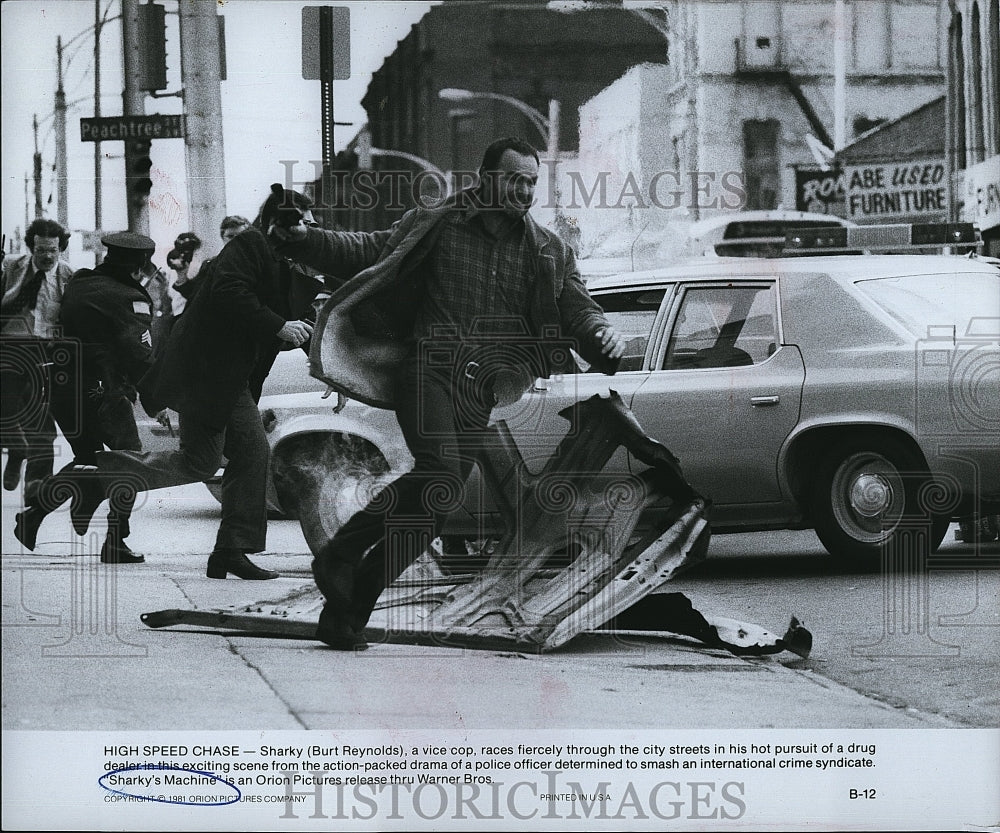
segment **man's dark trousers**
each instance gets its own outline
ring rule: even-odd
[[[74,374],[66,374],[60,382],[57,377],[52,379],[50,401],[51,413],[71,446],[73,458],[57,475],[42,486],[46,493],[40,501],[49,510],[60,500],[61,488],[68,484],[63,476],[71,473],[76,465],[92,466],[96,464],[96,455],[106,447],[136,451],[142,448],[134,417],[133,404],[123,392],[109,390],[100,395],[96,395],[97,379],[85,380]],[[130,535],[129,519],[135,498],[130,489],[117,491],[113,496],[108,516],[108,526],[120,539]],[[100,494],[90,494],[95,504],[110,494],[103,480],[90,478],[76,482],[77,489],[94,490]]]
[[[215,549],[236,549],[248,553],[262,552],[266,545],[267,514],[266,492],[270,451],[257,403],[246,387],[237,398],[224,430],[208,425],[195,414],[180,412],[180,447],[178,451],[144,453],[102,452],[98,461],[102,474],[113,477],[115,471],[127,472],[142,478],[147,490],[207,480],[215,474],[225,454],[227,462],[222,481],[222,517],[215,544]]]
[[[465,375],[464,366],[429,367],[415,355],[402,363],[397,374],[397,419],[415,463],[413,469],[390,484],[338,530],[333,539],[314,557],[312,567],[316,583],[328,602],[327,619],[361,631],[383,589],[427,549],[432,539],[439,533],[447,516],[462,506],[465,484],[483,440],[493,403],[492,389]]]

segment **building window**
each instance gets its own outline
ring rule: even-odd
[[[765,120],[748,120],[743,123],[744,157],[744,170],[747,194],[746,210],[765,209],[777,208],[781,191],[780,182],[780,169],[778,149],[779,121],[772,119]]]

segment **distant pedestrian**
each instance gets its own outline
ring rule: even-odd
[[[199,280],[208,275],[215,258],[209,258],[203,261],[197,269],[191,275],[193,250],[190,257],[183,257],[171,258],[168,254],[168,263],[175,272],[177,277],[173,284],[173,289],[182,296],[185,302],[190,301],[200,284]],[[220,236],[225,246],[232,238],[252,225],[251,221],[239,215],[228,215],[220,223]],[[175,242],[175,250],[179,250],[184,235],[180,235]],[[179,315],[184,309],[183,303],[179,309],[175,309],[175,315]],[[190,237],[196,237],[191,232]],[[198,240],[199,248],[202,242]]]
[[[252,225],[251,221],[244,217],[239,215],[228,215],[220,222],[220,235],[225,243]]]
[[[141,450],[133,409],[137,394],[135,386],[151,366],[153,304],[142,282],[151,268],[150,260],[156,246],[152,238],[129,232],[119,232],[101,238],[108,251],[103,262],[93,269],[80,269],[66,287],[59,318],[65,338],[78,340],[81,348],[79,375],[71,374],[65,383],[52,386],[52,412],[73,448],[74,460],[56,475],[40,484],[37,499],[26,502],[25,511],[17,516],[15,535],[28,549],[34,549],[39,525],[64,494],[74,493],[71,512],[78,534],[85,534],[91,517],[106,495],[102,480],[82,472],[80,467],[94,467],[97,452],[104,448]],[[130,505],[112,499],[101,557],[103,563],[139,563],[145,558],[132,552],[124,540],[129,534]]]
[[[58,334],[58,318],[64,292],[73,270],[59,255],[66,250],[71,235],[58,223],[47,219],[37,219],[26,230],[28,254],[4,258],[0,291],[0,347],[3,357],[0,379],[0,442],[9,452],[2,479],[4,490],[14,490],[19,483],[22,464],[27,460],[24,478],[26,499],[32,497],[42,479],[53,474],[55,425],[48,406],[49,381],[48,362],[53,337]]]
[[[163,348],[172,326],[175,315],[175,302],[168,277],[164,271],[156,266],[151,265],[143,271],[140,283],[151,297],[153,321],[150,329],[153,345],[154,357]],[[179,303],[184,300],[179,298]]]
[[[169,286],[173,313],[175,317],[182,313],[188,299],[187,291],[193,284],[191,280],[191,272],[198,273],[198,268],[194,264],[196,253],[202,248],[202,240],[193,232],[184,232],[175,239],[173,249],[167,254],[167,265],[175,274],[175,278]]]

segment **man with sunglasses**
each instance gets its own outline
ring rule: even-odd
[[[49,219],[35,219],[26,230],[27,254],[4,258],[0,283],[0,349],[4,354],[3,368],[0,372],[0,435],[9,455],[2,477],[4,490],[12,491],[18,486],[24,464],[25,496],[31,498],[42,480],[53,473],[55,427],[47,402],[49,350],[58,331],[59,310],[64,290],[73,273],[72,267],[59,256],[67,247],[71,235],[58,223]]]

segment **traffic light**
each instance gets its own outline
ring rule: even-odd
[[[151,3],[138,5],[138,49],[139,53],[138,70],[138,88],[147,91],[157,91],[165,89],[167,85],[166,70],[166,46],[165,7]]]
[[[152,187],[152,181],[149,175],[152,164],[150,156],[151,148],[151,141],[147,139],[126,141],[126,149],[127,186],[129,199],[136,204],[143,204],[147,199]]]

